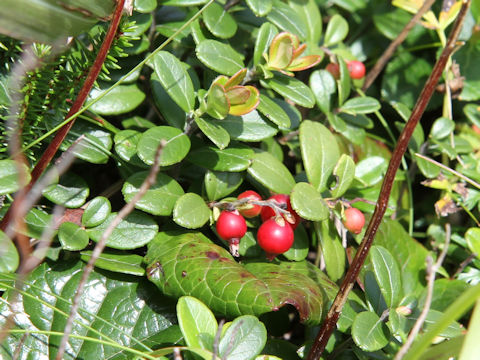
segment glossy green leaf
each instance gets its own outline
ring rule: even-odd
[[[287,68],[291,61],[292,63],[294,50],[297,45],[298,41],[295,37],[291,34],[287,32],[282,32],[277,35],[273,40],[270,45],[268,55],[268,59],[267,66],[271,69],[275,69],[279,70]]]
[[[346,255],[340,239],[332,223],[328,219],[314,224],[316,233],[321,246],[321,249],[327,273],[329,277],[332,281],[337,281],[341,279],[345,271]]]
[[[309,235],[302,224],[299,224],[294,231],[294,242],[291,248],[286,252],[282,254],[286,259],[293,261],[300,261],[304,260],[308,256],[310,241]],[[245,240],[242,238],[242,242]]]
[[[276,193],[285,194],[289,194],[292,190],[295,184],[294,178],[284,164],[268,152],[260,152],[262,153],[257,153],[253,156],[251,165],[248,169],[248,172],[253,178],[272,191]]]
[[[63,359],[125,359],[134,357],[128,348],[147,351],[156,344],[165,342],[163,332],[170,328],[175,314],[173,302],[160,294],[146,281],[133,281],[129,278],[120,279],[110,273],[93,271],[90,275],[79,300],[78,314],[73,323],[72,335],[88,337],[82,341],[71,337],[67,344],[68,353]],[[48,355],[55,357],[71,307],[71,301],[75,295],[83,271],[84,263],[72,259],[67,266],[59,263],[51,267],[47,261],[38,266],[27,279],[15,309],[17,321],[13,329],[18,331],[22,329],[29,332],[30,336],[24,336],[24,332],[8,334],[0,351],[1,357],[8,358],[17,350],[20,359],[47,359]],[[8,290],[4,296],[5,302],[0,303],[0,312],[6,316],[10,313],[9,302],[14,300],[12,291]],[[8,286],[12,284],[11,279],[2,276],[0,283]],[[59,335],[38,334],[38,330],[58,332]],[[123,347],[109,345],[109,343],[117,344]],[[5,316],[1,322],[4,327]]]
[[[474,310],[469,322],[468,331],[460,353],[459,360],[475,360],[478,355],[478,351],[479,347],[478,344],[478,340],[480,336],[480,300],[477,300]]]
[[[219,353],[222,358],[234,360],[252,359],[262,351],[265,345],[267,338],[267,332],[264,325],[255,316],[249,315],[237,317],[228,328],[222,337],[219,344]]]
[[[182,187],[173,179],[169,176],[159,172],[154,183],[147,191],[143,197],[135,204],[135,208],[154,215],[167,216],[171,215],[176,202],[184,193]],[[126,180],[122,188],[122,193],[126,203],[130,202],[138,191],[149,173],[148,171],[135,173]]]
[[[179,198],[176,202],[173,211],[173,220],[179,225],[186,228],[193,229],[201,227],[210,219],[210,210],[203,199],[195,193],[186,193]]]
[[[459,296],[468,289],[469,285],[464,281],[445,278],[441,278],[435,280],[433,288],[433,292],[431,306],[431,310],[436,310],[442,312],[446,310]],[[427,294],[427,290],[425,288],[419,299],[418,306],[421,309],[424,305]]]
[[[203,19],[206,26],[209,31],[214,35],[219,38],[226,39],[230,38],[236,33],[237,29],[237,24],[235,20],[229,12],[225,11],[223,7],[219,4],[214,2],[203,12]]]
[[[208,199],[212,201],[220,199],[230,194],[234,191],[240,186],[243,181],[243,177],[240,173],[232,172],[228,172],[206,171],[204,180],[205,188]]]
[[[351,80],[346,62],[344,61],[342,57],[338,56],[337,59],[339,67],[340,73],[340,78],[337,82],[338,94],[338,105],[341,106],[348,98],[350,94],[351,90]]]
[[[479,228],[473,227],[475,228],[470,228],[466,231],[465,235],[465,239],[470,250],[473,253],[477,254],[477,257],[480,257],[480,228]]]
[[[19,265],[19,255],[16,248],[11,239],[7,237],[3,231],[0,231],[0,273],[7,273],[16,271]],[[0,288],[2,288],[1,283]]]
[[[177,235],[162,233],[150,244],[146,259],[149,279],[153,282],[166,294],[177,297],[188,295],[196,297],[206,304],[215,313],[226,315],[233,317],[241,315],[259,315],[279,308],[289,303],[298,309],[301,321],[307,324],[318,324],[321,320],[323,301],[322,291],[316,283],[307,276],[290,268],[268,263],[252,263],[242,266],[235,261],[228,251],[214,244],[200,233],[185,233]],[[204,280],[201,287],[197,286],[199,278]],[[291,278],[295,278],[295,287],[291,283]],[[232,297],[236,299],[235,303],[231,302]]]
[[[268,22],[264,22],[259,29],[255,44],[253,59],[254,64],[257,65],[261,61],[263,53],[268,53],[269,46],[273,39],[278,33],[277,28],[272,24]],[[267,1],[257,0],[263,4],[267,3]]]
[[[309,85],[312,90],[316,100],[317,105],[323,113],[327,113],[331,111],[332,104],[333,100],[333,96],[336,91],[336,83],[334,78],[328,71],[324,70],[315,70],[311,75],[309,81]]]
[[[289,6],[283,2],[279,0],[273,0],[273,7],[267,16],[267,19],[281,29],[297,36],[298,36],[301,41],[304,41],[307,37],[308,32],[307,27],[308,24],[304,23],[303,18],[294,10]]]
[[[90,107],[91,110],[100,115],[117,115],[129,112],[137,108],[144,100],[146,96],[144,92],[135,84],[130,84],[128,85],[119,85],[113,89]],[[106,88],[93,88],[90,93],[89,96],[90,101],[96,99],[105,92]]]
[[[253,13],[257,16],[262,17],[268,14],[272,9],[273,5],[273,1],[271,0],[246,0],[247,5],[249,6]]]
[[[114,139],[114,144],[115,150],[122,160],[129,162],[136,166],[146,166],[139,158],[137,154],[137,145],[142,135],[142,133],[138,131],[128,129],[126,130],[122,130],[115,134]]]
[[[190,296],[183,296],[178,300],[177,307],[177,314],[179,325],[185,340],[188,346],[202,348],[202,344],[200,336],[208,336],[213,340],[217,331],[218,325],[214,315],[208,307],[199,300]]]
[[[232,143],[228,148],[221,150],[215,147],[208,146],[197,149],[189,154],[187,158],[189,161],[197,165],[211,170],[220,171],[240,172],[247,169],[250,164],[250,160],[254,153],[250,147],[237,143]]]
[[[373,266],[373,270],[379,286],[386,303],[389,308],[394,308],[398,306],[403,295],[399,265],[395,260],[388,250],[380,246],[374,246],[370,249],[370,259]]]
[[[335,167],[332,174],[336,177],[336,182],[331,191],[332,197],[337,198],[343,195],[347,191],[354,179],[355,175],[355,164],[352,158],[346,154],[342,154]]]
[[[379,350],[386,346],[389,343],[390,335],[387,325],[373,312],[369,311],[365,311],[360,313],[356,316],[352,326],[352,336],[356,345],[365,351],[371,352]]]
[[[222,119],[226,117],[230,109],[230,104],[226,94],[225,87],[217,83],[213,83],[210,88],[208,92],[206,103],[206,112],[211,116],[217,119]]]
[[[206,4],[208,0],[162,0],[162,5],[175,6],[184,7],[200,5]]]
[[[145,270],[143,266],[143,257],[139,255],[120,252],[114,252],[110,251],[103,251],[95,262],[95,267],[97,268],[106,270],[123,274],[139,276],[145,276]],[[88,262],[92,255],[92,251],[88,250],[80,251],[80,257],[84,262]]]
[[[322,124],[308,120],[304,120],[300,127],[300,132],[299,136],[303,162],[309,182],[320,192],[324,191],[327,187],[327,183],[340,156],[338,145],[335,138],[329,130]]]
[[[104,221],[107,218],[111,211],[111,205],[108,199],[102,196],[98,196],[88,202],[87,206],[84,211],[81,221],[83,226],[88,227],[93,227],[98,225]]]
[[[324,46],[328,47],[336,44],[344,40],[348,34],[349,28],[347,21],[339,14],[334,14],[330,19],[327,26],[325,33],[324,42]]]
[[[87,183],[80,177],[71,172],[68,172],[60,178],[59,184],[53,184],[44,189],[42,193],[45,198],[56,204],[69,208],[77,208],[84,204],[89,194],[89,189]]]
[[[156,151],[162,140],[166,142],[161,152],[160,159],[160,166],[167,166],[180,162],[188,153],[190,149],[190,139],[182,131],[173,127],[165,126],[157,126],[144,132],[138,143],[137,148],[138,155],[142,161],[149,165],[153,164]]]
[[[63,249],[71,251],[76,251],[83,250],[87,246],[89,241],[89,237],[86,231],[76,224],[71,222],[65,222],[60,225],[58,232],[58,237]]]
[[[207,67],[221,74],[229,75],[229,76],[233,75],[240,70],[245,67],[243,61],[243,56],[235,50],[229,45],[213,40],[208,39],[200,42],[196,48],[196,53],[199,60]]]
[[[186,112],[193,111],[195,104],[195,95],[192,81],[182,62],[169,52],[161,51],[156,53],[153,59],[153,64],[155,72],[161,84],[172,99]]]
[[[172,99],[166,91],[163,86],[160,82],[158,76],[154,73],[152,73],[151,80],[151,86],[153,98],[156,106],[166,121],[169,125],[181,129],[185,128],[184,127],[187,113]]]
[[[477,59],[480,53],[480,43],[472,38],[472,40],[465,46],[460,49],[452,56],[461,69],[461,75],[465,77],[462,90],[459,97],[463,101],[478,101],[480,98],[480,93],[479,88],[480,82],[476,72],[475,59]]]
[[[13,160],[4,159],[6,160],[0,160],[0,195],[9,194],[14,192],[18,190],[21,186],[16,162]],[[20,165],[23,173],[21,177],[25,177],[22,185],[29,183],[31,178],[29,170],[27,166],[23,164]]]
[[[322,21],[321,16],[318,5],[315,0],[308,0],[304,2],[298,2],[294,0],[290,0],[289,5],[302,19],[304,24],[306,24],[306,28],[307,32],[306,41],[310,43],[317,44],[321,38],[322,32]]]
[[[409,142],[408,147],[415,152],[421,151],[420,150],[420,148],[425,141],[425,138],[422,126],[419,122],[415,128],[413,132],[412,136]],[[401,132],[405,126],[405,123],[401,122],[395,122],[395,125],[399,130]],[[450,144],[448,143],[447,142],[449,148],[451,148]],[[452,152],[455,152],[455,149],[451,149]],[[451,155],[454,156],[456,155]]]
[[[228,115],[224,120],[218,123],[230,136],[232,139],[247,142],[255,142],[272,137],[278,132],[277,128],[264,119],[256,110],[254,110],[245,115],[239,116]]]
[[[134,211],[120,221],[119,225],[115,227],[112,233],[108,238],[106,244],[109,247],[122,250],[125,249],[133,249],[141,247],[145,245],[152,240],[158,231],[158,225],[151,217],[144,213],[139,211]],[[96,227],[91,228],[87,230],[90,238],[95,241],[98,242],[107,228],[115,217],[116,217],[117,213],[111,213],[103,223]]]
[[[41,210],[36,208],[32,208],[27,214],[25,218],[26,230],[25,235],[37,239],[41,238],[42,234],[48,227],[52,225],[51,222],[51,218],[52,216]]]
[[[383,180],[388,164],[387,160],[385,158],[378,156],[373,156],[365,159],[361,161],[356,164],[355,173],[355,178],[359,180],[363,184],[366,186],[371,186]]]
[[[306,220],[319,221],[327,219],[330,214],[328,207],[321,195],[313,186],[307,183],[301,182],[295,185],[290,196],[291,196],[291,204],[296,213]]]
[[[257,108],[257,111],[263,114],[267,118],[275,124],[282,128],[289,128],[291,124],[290,119],[285,111],[275,102],[271,98],[264,94],[260,94],[260,102]]]
[[[339,110],[346,113],[354,115],[358,114],[362,114],[371,113],[380,110],[381,106],[378,100],[374,98],[370,97],[357,97],[348,100],[341,106]]]
[[[195,122],[203,133],[220,149],[223,149],[227,147],[230,141],[230,135],[228,131],[223,127],[223,120],[221,124],[220,121],[205,116],[201,118],[195,118]]]
[[[143,13],[149,13],[156,9],[157,4],[157,0],[135,0],[134,5],[134,10]]]
[[[296,78],[287,76],[279,73],[276,73],[274,77],[265,81],[274,91],[288,99],[293,102],[301,106],[308,108],[312,108],[315,103],[315,98],[313,93],[308,86]]]
[[[437,140],[441,140],[449,135],[453,132],[455,127],[455,123],[450,119],[445,117],[439,117],[433,124],[430,132],[430,136]]]

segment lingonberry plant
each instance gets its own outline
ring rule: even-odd
[[[476,358],[479,316],[480,285],[480,134],[478,62],[480,58],[480,5],[466,0],[436,2],[407,0],[382,1],[318,0],[84,0],[54,1],[2,0],[0,6],[0,140],[0,256],[0,359],[189,359],[387,359]]]

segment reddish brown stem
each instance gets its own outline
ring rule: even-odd
[[[394,150],[382,186],[375,210],[359,248],[351,265],[342,283],[335,299],[317,336],[308,355],[307,360],[315,360],[319,359],[324,350],[329,339],[335,328],[343,307],[367,256],[377,231],[388,205],[388,201],[391,191],[396,172],[399,166],[413,132],[428,104],[440,77],[450,56],[456,47],[456,40],[461,30],[462,25],[470,4],[470,0],[464,0],[456,21],[445,47],[435,65],[432,72],[425,85],[416,103],[411,115],[398,140],[397,145]]]
[[[125,0],[117,0],[117,5],[114,13],[107,33],[95,60],[75,101],[66,116],[66,120],[77,113],[83,105],[101,70],[112,43],[116,35],[121,18]],[[24,191],[28,192],[32,187],[44,171],[53,158],[58,149],[73,125],[76,118],[73,118],[70,122],[62,127],[56,134],[54,138],[47,148],[31,173],[31,182],[25,187]],[[12,216],[10,209],[14,209],[18,200],[16,198],[12,205],[3,218],[0,224],[0,229],[4,230],[7,226]]]

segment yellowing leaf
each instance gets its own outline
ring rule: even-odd
[[[229,114],[238,116],[246,114],[254,110],[258,105],[260,101],[260,97],[259,92],[255,87],[251,86],[245,86],[244,88],[249,89],[247,90],[251,93],[248,99],[245,103],[241,104],[234,105],[232,104],[230,108]]]
[[[323,58],[319,55],[310,55],[295,59],[292,62],[287,68],[288,71],[299,71],[307,69],[312,67],[318,64],[322,59]]]
[[[270,46],[268,59],[268,67],[275,69],[283,69],[287,67],[290,63],[292,61],[294,48],[295,48],[293,40],[291,34],[284,32],[282,32],[275,37],[272,42]]]

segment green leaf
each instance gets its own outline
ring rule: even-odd
[[[337,56],[337,60],[339,65],[340,73],[340,78],[337,82],[338,94],[338,105],[341,106],[348,98],[350,94],[351,90],[351,79],[349,73],[348,68],[345,62],[341,56]]]
[[[279,28],[294,35],[298,36],[301,41],[304,41],[307,37],[308,30],[307,29],[307,24],[303,22],[303,18],[295,11],[289,6],[283,2],[279,0],[273,0],[273,7],[267,16],[268,20]]]
[[[330,19],[327,26],[325,33],[324,42],[324,46],[329,47],[338,43],[344,40],[348,33],[349,29],[347,21],[339,14],[334,14]]]
[[[233,172],[226,172],[206,171],[204,180],[205,188],[208,199],[212,201],[220,199],[230,194],[234,191],[240,186],[243,181],[242,174]]]
[[[339,109],[342,112],[354,115],[361,114],[371,113],[377,111],[381,108],[379,101],[374,98],[370,97],[358,97],[347,100]]]
[[[275,124],[281,128],[289,128],[291,124],[290,119],[286,112],[275,102],[271,98],[264,94],[260,94],[260,102],[257,108],[258,111]]]
[[[83,226],[88,227],[93,227],[98,225],[104,221],[107,218],[111,211],[111,205],[108,199],[102,196],[98,196],[88,202],[87,206],[84,211],[81,221]]]
[[[344,194],[348,189],[353,181],[355,176],[355,164],[352,158],[346,154],[342,154],[335,167],[332,174],[336,177],[336,183],[331,190],[331,194],[333,198],[338,198]]]
[[[135,0],[134,7],[135,11],[137,11],[141,13],[149,13],[156,9],[157,4],[157,0]]]
[[[388,164],[387,160],[380,156],[373,156],[365,159],[361,161],[356,164],[355,173],[355,178],[359,180],[363,185],[368,186],[372,186],[381,181],[384,177]]]
[[[165,126],[157,126],[144,132],[138,143],[137,148],[138,155],[142,161],[149,165],[153,164],[156,151],[162,140],[166,142],[161,152],[160,161],[160,166],[168,166],[180,162],[188,153],[190,149],[190,139],[182,131],[173,127]]]
[[[252,359],[260,353],[264,347],[267,339],[267,332],[264,325],[255,316],[249,315],[244,315],[235,319],[223,335],[219,344],[219,353],[222,358],[234,360]]]
[[[272,0],[246,0],[247,5],[249,6],[253,13],[257,16],[262,17],[266,15],[272,10],[273,4]]]
[[[199,43],[196,48],[196,53],[199,60],[207,67],[219,73],[231,76],[240,70],[245,67],[243,61],[243,55],[234,50],[231,46],[220,42],[219,41],[207,39]]]
[[[294,231],[294,238],[295,240],[291,248],[286,252],[282,254],[286,259],[293,261],[300,261],[304,260],[308,256],[310,240],[309,236],[303,225],[299,224]],[[242,238],[242,242],[246,239]]]
[[[329,130],[322,124],[308,120],[304,120],[300,127],[300,145],[304,167],[309,181],[320,193],[327,188],[327,183],[340,156],[338,145],[335,138]]]
[[[477,257],[480,257],[480,229],[478,228],[470,228],[466,231],[465,235],[465,239],[469,248],[471,252],[477,254]]]
[[[256,110],[254,110],[245,115],[239,116],[228,115],[224,120],[218,123],[230,136],[233,139],[246,142],[257,142],[274,136],[277,132],[277,128],[264,119]]]
[[[212,119],[205,116],[201,118],[196,117],[195,121],[199,128],[219,149],[223,149],[227,147],[230,141],[230,135],[228,131],[222,127],[223,121]]]
[[[100,115],[118,115],[127,113],[137,108],[144,100],[146,96],[144,92],[135,84],[130,84],[128,85],[119,85],[113,89],[90,107],[91,110]],[[101,95],[106,91],[106,88],[93,88],[89,95],[89,101],[87,104]]]
[[[315,0],[308,0],[302,3],[295,1],[289,0],[289,6],[302,18],[302,22],[306,25],[307,35],[305,40],[310,43],[314,44],[318,44],[322,34],[322,21],[321,16],[318,5]]]
[[[294,178],[284,164],[268,152],[263,152],[255,154],[252,158],[251,166],[248,169],[248,173],[255,179],[272,191],[276,193],[285,194],[289,194],[292,190],[295,184]]]
[[[214,315],[208,307],[199,300],[190,296],[183,296],[178,300],[177,307],[177,316],[179,325],[185,340],[188,346],[193,347],[203,348],[200,336],[205,335],[210,336],[213,342],[217,331],[218,325]]]
[[[109,247],[122,250],[125,249],[135,249],[144,246],[154,238],[158,231],[158,225],[151,217],[144,213],[138,211],[134,211],[120,221],[119,225],[114,229],[112,233],[108,238],[106,244]],[[114,212],[109,215],[105,221],[98,226],[93,228],[87,229],[90,238],[94,241],[98,242],[105,231],[117,214]]]
[[[103,251],[95,262],[95,267],[97,268],[106,270],[123,274],[139,276],[145,276],[145,270],[143,266],[143,257],[135,254],[107,251]],[[80,257],[84,262],[88,262],[92,255],[93,251],[80,251]]]
[[[68,172],[60,178],[60,183],[51,185],[44,189],[42,193],[45,198],[56,204],[69,208],[77,208],[84,204],[89,194],[89,189],[87,183],[80,177],[71,172]]]
[[[271,87],[274,91],[295,103],[301,106],[308,108],[312,108],[315,103],[315,98],[310,88],[301,81],[293,77],[290,77],[276,72],[275,77],[265,80],[269,87]]]
[[[313,186],[307,183],[301,182],[295,185],[292,191],[291,198],[291,203],[292,207],[302,218],[313,221],[319,221],[327,219],[330,214],[328,207],[321,195]]]
[[[150,244],[146,258],[148,278],[166,294],[177,297],[188,295],[196,297],[206,304],[213,312],[231,317],[243,315],[257,315],[277,309],[288,303],[298,309],[301,322],[308,324],[317,324],[322,320],[323,293],[319,286],[309,277],[290,268],[269,263],[250,263],[243,266],[237,263],[232,257],[228,251],[214,244],[200,233],[182,233],[178,235],[162,233]],[[198,286],[198,278],[204,279],[202,286]],[[291,285],[291,279],[295,279],[295,286]],[[231,302],[232,297],[236,299],[235,303]],[[289,267],[295,267],[289,263]]]
[[[4,232],[0,230],[0,273],[16,272],[19,264],[19,255],[15,246],[9,237],[8,238]],[[0,288],[3,289],[1,285],[0,284]]]
[[[261,60],[264,53],[268,53],[269,46],[273,39],[278,34],[278,30],[274,25],[268,22],[264,22],[259,29],[255,44],[253,59],[253,64],[258,65]],[[265,1],[261,0],[257,0],[263,4],[270,0]]]
[[[387,325],[373,312],[369,311],[365,311],[360,313],[356,316],[352,325],[352,337],[356,345],[360,348],[365,351],[371,352],[379,350],[386,346],[389,343],[390,335]]]
[[[135,208],[154,215],[167,216],[171,215],[176,202],[184,193],[182,187],[173,179],[165,174],[159,173],[156,178],[155,183],[150,187],[142,198],[135,204]],[[126,203],[130,202],[138,191],[149,173],[148,171],[136,173],[129,177],[125,182],[122,188],[122,193]]]
[[[217,119],[222,119],[226,117],[230,109],[230,104],[224,86],[218,83],[213,83],[210,88],[207,95],[206,104],[206,112],[211,116]]]
[[[453,280],[444,278],[442,279],[436,279],[434,283],[432,299],[431,305],[431,309],[443,312],[464,292],[468,289],[469,285],[465,282],[460,280]],[[423,308],[425,304],[425,300],[427,295],[427,289],[424,289],[419,299],[418,304],[418,308]]]
[[[327,273],[329,277],[332,281],[337,281],[342,278],[345,271],[345,252],[338,234],[328,219],[323,221],[314,223],[316,234],[321,246],[321,249]]]
[[[460,353],[459,360],[475,360],[478,355],[478,340],[480,336],[480,300],[477,300],[474,310],[469,322],[468,331]]]
[[[193,84],[190,77],[183,64],[175,56],[168,52],[160,51],[154,55],[152,62],[156,74],[161,84],[172,99],[186,112],[193,111],[195,106],[195,94]]]
[[[63,249],[71,251],[78,251],[83,249],[87,246],[89,241],[89,237],[86,231],[76,224],[71,222],[65,222],[60,225],[58,232],[58,237]]]
[[[472,38],[472,41],[469,41],[467,46],[461,48],[452,56],[461,69],[461,75],[465,77],[463,84],[462,92],[460,94],[459,99],[463,101],[476,101],[480,99],[480,82],[476,70],[475,61],[480,55],[480,43]]]
[[[203,13],[203,19],[206,26],[209,31],[214,35],[219,38],[226,39],[230,38],[236,33],[237,29],[237,24],[234,18],[219,4],[214,2],[208,7],[207,7]]]
[[[440,140],[445,138],[452,133],[453,133],[455,127],[455,123],[450,119],[445,117],[441,117],[437,119],[436,119],[432,126],[430,133],[430,136],[436,140]]]
[[[28,167],[24,164],[18,164],[18,166],[22,168],[22,178],[25,177],[22,186],[19,182],[19,176],[16,162],[13,160],[7,160],[0,160],[0,195],[9,194],[14,192],[18,190],[23,186],[30,182],[31,178],[30,173]]]
[[[309,81],[309,85],[312,90],[316,100],[316,102],[321,111],[328,114],[331,110],[333,100],[333,96],[336,91],[336,83],[334,78],[328,71],[324,70],[315,70],[311,75]]]
[[[25,218],[25,223],[27,227],[25,235],[36,239],[40,239],[43,233],[48,227],[52,225],[51,222],[51,216],[45,212],[39,209],[33,208],[27,214]]]
[[[174,303],[160,294],[146,281],[116,276],[110,273],[93,271],[85,283],[84,290],[79,299],[78,317],[73,322],[72,335],[88,337],[83,341],[70,337],[67,344],[68,351],[63,359],[125,359],[134,357],[128,348],[149,352],[150,348],[169,339],[164,334],[171,327],[175,314]],[[55,357],[71,307],[71,301],[75,295],[85,265],[81,262],[71,259],[69,264],[59,263],[51,267],[47,261],[38,266],[28,278],[16,304],[16,318],[23,318],[12,328],[20,332],[8,334],[0,351],[3,357],[7,358],[17,350],[20,359],[45,359],[49,356]],[[3,296],[6,301],[0,304],[0,312],[6,316],[10,313],[9,303],[14,297],[13,292],[9,290]],[[3,276],[0,281],[1,285],[11,286],[11,279]],[[59,332],[59,335],[37,334],[38,330]],[[113,344],[98,342],[99,339]],[[0,320],[4,326],[5,316]],[[26,330],[30,335],[24,336]]]
[[[388,250],[380,246],[373,246],[370,251],[370,259],[373,266],[374,274],[386,303],[389,308],[394,308],[398,306],[403,295],[400,271],[398,264]]]
[[[189,154],[187,158],[188,160],[196,165],[212,170],[219,171],[239,172],[247,169],[250,164],[250,160],[254,153],[250,147],[237,143],[231,143],[228,148],[221,150],[217,148],[209,146],[196,149]]]
[[[163,0],[162,3],[162,5],[174,6],[184,7],[200,5],[206,4],[208,0]]]
[[[154,73],[152,73],[151,78],[151,86],[153,98],[156,106],[166,121],[169,125],[180,129],[184,128],[186,117],[186,113],[169,95],[163,87],[159,80],[158,76]]]
[[[201,227],[209,220],[210,216],[210,210],[203,199],[195,193],[186,193],[179,198],[175,204],[173,211],[173,220],[179,225],[186,228],[193,229]]]
[[[133,165],[138,166],[146,166],[139,158],[137,154],[137,145],[142,135],[142,133],[138,131],[128,129],[126,130],[122,130],[115,134],[114,139],[115,146],[115,150],[122,160],[129,162]]]

